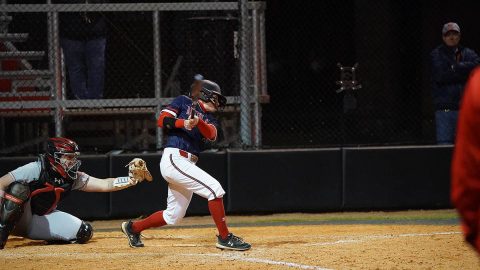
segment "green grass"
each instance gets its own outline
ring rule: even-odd
[[[234,218],[233,223],[238,224],[260,224],[264,225],[269,224],[283,224],[328,223],[352,223],[356,222],[365,223],[383,223],[381,222],[390,223],[400,223],[404,222],[409,223],[414,222],[425,223],[446,222],[454,222],[458,220],[458,216],[455,210],[451,209],[445,210],[423,210],[387,212],[350,212],[334,213],[312,214],[295,213],[291,214],[279,214],[260,216],[251,216],[247,218]]]

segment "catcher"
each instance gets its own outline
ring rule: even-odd
[[[131,247],[143,247],[140,234],[144,229],[179,223],[185,215],[188,206],[194,193],[208,200],[208,207],[219,233],[216,244],[216,248],[242,251],[250,249],[251,245],[243,241],[243,239],[232,234],[227,227],[223,199],[225,191],[217,180],[196,165],[199,153],[203,150],[205,141],[216,141],[218,121],[212,114],[226,104],[226,99],[221,93],[220,87],[215,82],[204,80],[201,75],[197,75],[191,89],[190,97],[183,95],[176,97],[169,106],[162,110],[158,119],[157,126],[165,128],[168,132],[167,142],[160,163],[161,174],[168,183],[168,194],[166,210],[156,212],[142,220],[122,222],[121,228],[127,237]]]
[[[55,209],[58,203],[73,190],[79,190],[87,192],[109,192],[124,189],[134,185],[146,179],[151,182],[152,178],[144,161],[140,159],[134,159],[129,164],[129,176],[101,179],[89,175],[83,172],[78,171],[81,162],[78,158],[80,154],[78,144],[68,138],[50,138],[47,142],[47,153],[39,155],[38,161],[29,163],[10,172],[0,178],[0,249],[3,249],[10,234],[16,235],[35,240],[45,240],[51,243],[77,243],[82,244],[88,242],[93,234],[92,225],[70,214]]]

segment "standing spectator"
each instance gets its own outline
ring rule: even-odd
[[[459,44],[461,35],[460,28],[457,23],[449,22],[444,25],[442,30],[443,44],[434,49],[431,53],[432,77],[432,88],[433,102],[435,107],[436,135],[437,144],[452,144],[454,141],[459,105],[465,83],[471,70],[480,62],[478,55],[471,49],[464,47]]]
[[[92,12],[62,12],[60,15],[60,40],[69,77],[70,86],[74,99],[98,99],[103,98],[104,84],[105,57],[106,39],[107,31],[106,20],[103,14]],[[106,3],[102,0],[75,0],[73,1],[68,1],[68,3]]]
[[[452,170],[451,199],[461,218],[463,232],[466,240],[480,255],[480,151],[480,68],[476,68],[466,86],[459,115],[458,130],[452,162]]]

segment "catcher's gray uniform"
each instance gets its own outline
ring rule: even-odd
[[[17,224],[12,234],[36,240],[45,240],[49,241],[56,240],[70,241],[75,239],[82,223],[82,220],[72,215],[55,209],[47,214],[39,216],[39,215],[32,214],[31,205],[31,199],[25,205],[24,212]],[[39,179],[41,172],[41,162],[39,161],[29,163],[10,172],[10,175],[18,182],[30,183]],[[79,171],[76,179],[72,184],[72,190],[81,189],[87,184],[90,176],[87,174]]]

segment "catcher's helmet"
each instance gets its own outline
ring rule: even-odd
[[[76,142],[66,138],[57,137],[55,138],[49,138],[47,144],[47,156],[51,169],[59,174],[63,178],[67,179],[67,177],[75,180],[77,176],[77,171],[81,164],[81,160],[78,160],[78,156],[80,155],[79,148]]]
[[[216,107],[220,107],[221,108],[225,106],[227,101],[226,97],[221,94],[221,90],[218,84],[212,81],[208,80],[202,80],[202,87],[200,91],[201,94],[199,98],[206,102],[212,102]]]

